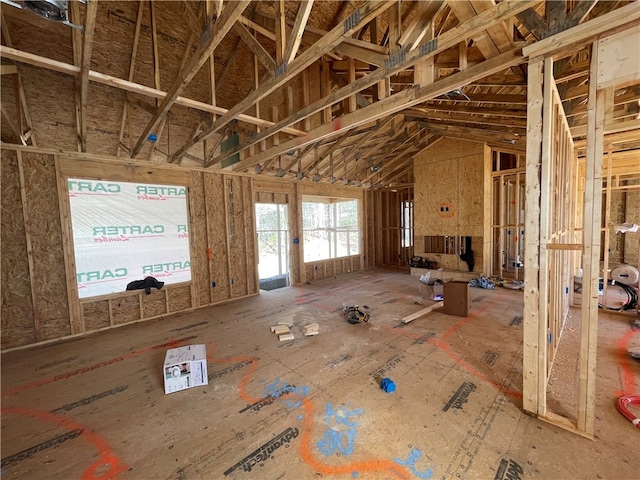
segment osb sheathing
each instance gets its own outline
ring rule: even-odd
[[[69,319],[64,259],[62,248],[62,239],[54,159],[49,155],[23,152],[22,156],[26,197],[26,209],[28,213],[27,233],[31,241],[33,264],[33,293],[36,299],[36,320],[39,324],[36,333],[41,341],[71,334]]]
[[[140,295],[142,307],[142,318],[148,318],[162,315],[163,314],[168,313],[166,308],[167,304],[165,298],[165,292],[160,291],[158,294],[154,290],[155,295],[148,295],[144,294]]]
[[[191,249],[191,267],[192,281],[194,286],[196,303],[198,305],[207,305],[212,301],[210,284],[209,271],[207,259],[207,224],[206,209],[203,184],[204,176],[203,172],[191,172],[191,184],[188,192],[190,205],[190,229],[189,234]]]
[[[227,254],[227,239],[224,200],[224,176],[220,175],[204,173],[204,181],[205,199],[207,206],[206,212],[208,225],[212,226],[208,231],[209,239],[208,248],[211,293],[212,303],[230,298],[229,261]]]
[[[232,297],[236,297],[246,295],[247,291],[247,279],[248,271],[246,259],[247,251],[246,235],[244,221],[244,198],[243,191],[246,186],[241,177],[225,176],[226,212],[226,219],[228,228],[229,250],[230,269]]]
[[[180,172],[161,168],[143,169],[113,165],[108,161],[63,159],[60,170],[78,172],[84,168],[87,178],[109,178],[120,181],[137,181],[149,177],[149,181],[178,177],[188,182],[190,222],[192,285],[169,285],[149,296],[124,292],[109,298],[83,299],[81,308],[86,332],[180,311],[257,293],[255,265],[255,243],[251,181],[249,177],[192,171],[185,176]],[[55,166],[53,155],[20,150],[24,179],[25,210],[22,203],[18,152],[4,149],[2,153],[2,350],[70,335],[69,310]],[[229,220],[233,225],[228,257],[226,239]],[[31,242],[31,252],[29,257],[27,241]]]
[[[30,110],[39,145],[69,150],[77,149],[75,79],[69,75],[20,64],[25,94]],[[97,154],[116,155],[124,105],[127,98],[131,99],[128,109],[129,118],[124,130],[123,143],[126,147],[137,142],[156,105],[155,98],[125,92],[111,87],[90,82],[87,106],[87,152]],[[138,8],[138,2],[110,2],[99,2],[91,63],[92,70],[128,80]],[[199,44],[199,36],[189,45],[191,32],[182,12],[182,2],[154,2],[157,30],[157,47],[159,55],[160,90],[167,91],[172,85],[185,56],[190,56]],[[15,48],[70,64],[74,64],[71,29],[6,7],[8,28]],[[211,114],[180,106],[173,105],[164,129],[155,144],[154,158],[164,161],[166,155],[176,150],[192,137],[198,123],[211,121]],[[216,104],[229,109],[243,99],[253,88],[253,69],[251,55],[246,46],[241,45],[223,82],[217,86]],[[132,82],[155,88],[153,51],[149,7],[148,1],[144,8]],[[211,102],[211,81],[208,68],[206,64],[196,75],[184,91],[182,96],[207,103]],[[219,46],[214,57],[216,76],[219,77],[226,61],[233,51],[237,37],[230,32]],[[12,104],[14,95],[12,76],[2,76],[2,103]],[[153,144],[146,142],[137,158],[149,158]],[[191,149],[190,154],[202,158],[202,147]],[[261,66],[260,77],[266,71]]]
[[[83,304],[83,317],[86,330],[91,331],[107,327],[110,325],[109,314],[109,300],[102,300],[89,303]]]
[[[167,293],[169,300],[169,308],[170,312],[180,312],[188,309],[192,307],[191,300],[191,287],[188,285],[180,285],[175,287],[167,289]]]
[[[34,322],[34,315],[31,290],[23,209],[22,204],[17,155],[15,151],[2,151],[0,167],[2,185],[1,208],[1,267],[2,291],[1,322],[2,329],[1,344],[3,349],[8,347],[28,344],[36,341]]]
[[[420,239],[425,236],[471,236],[475,263],[474,271],[482,271],[484,237],[483,232],[485,216],[490,214],[489,206],[485,206],[484,193],[484,145],[477,142],[443,139],[416,156],[414,164],[415,187],[414,212],[414,229],[417,248],[421,246]],[[443,255],[438,256],[437,260],[446,268],[467,271],[468,265],[459,259],[458,255]]]

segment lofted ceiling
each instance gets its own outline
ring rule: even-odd
[[[525,151],[527,99],[527,62],[521,48],[621,8],[639,8],[640,3],[607,0],[515,1],[474,0],[388,1],[260,1],[238,0],[162,1],[53,1],[67,9],[65,23],[44,19],[27,8],[26,2],[2,0],[2,141],[133,159],[138,162],[171,163],[311,181],[370,187],[391,187],[412,182],[412,157],[443,137],[482,141],[501,149]],[[571,51],[554,63],[554,74],[570,126],[576,140],[584,137],[586,130],[589,60],[589,49]],[[614,93],[612,122],[617,132],[639,129],[640,85],[627,85]],[[639,142],[624,144],[637,149]]]

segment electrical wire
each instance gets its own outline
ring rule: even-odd
[[[635,417],[635,416],[632,412],[628,410],[627,406],[630,404],[640,406],[640,395],[626,395],[618,398],[617,407],[620,413],[632,423],[636,427],[640,428],[640,418]]]
[[[618,282],[612,280],[608,280],[607,284],[612,286],[615,285],[620,287],[627,295],[627,302],[622,305],[621,307],[617,308],[605,306],[599,303],[598,307],[602,309],[617,311],[623,311],[630,310],[636,307],[638,300],[638,294],[636,290],[632,287],[624,283]]]

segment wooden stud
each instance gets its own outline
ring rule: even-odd
[[[224,230],[225,234],[225,241],[227,276],[229,284],[229,298],[234,298],[234,288],[232,276],[232,272],[230,254],[229,222],[228,207],[228,197],[227,176],[222,174],[223,188],[223,207],[225,214]]]
[[[129,67],[128,81],[132,82],[134,77],[135,67],[142,20],[145,2],[140,1],[138,7],[137,18]],[[127,117],[128,103],[125,96],[119,136],[119,140],[117,149],[116,156],[120,157],[121,146],[123,142],[125,126]],[[132,138],[130,136],[130,142],[132,142]],[[131,151],[130,147],[129,151]]]
[[[296,19],[286,46],[286,50],[283,56],[283,62],[288,65],[295,57],[300,45],[302,38],[313,4],[314,0],[301,0]]]
[[[287,39],[286,30],[286,13],[284,0],[274,0],[275,12],[275,19],[276,63],[279,65],[283,63],[287,47],[286,43]]]
[[[271,55],[262,45],[241,22],[237,22],[233,27],[233,31],[242,39],[244,43],[258,60],[266,69],[271,74],[275,73],[276,66],[276,62]]]
[[[77,272],[75,260],[75,250],[71,218],[71,214],[68,189],[66,177],[61,174],[60,169],[60,160],[58,156],[54,156],[57,185],[57,189],[62,237],[62,245],[64,252],[64,257],[66,285],[69,312],[70,330],[72,335],[77,334],[84,333],[86,329],[78,293]]]
[[[159,53],[159,48],[157,34],[157,27],[155,6],[155,2],[149,0],[150,14],[151,40],[152,53],[154,77],[154,87],[159,90],[161,89],[160,76]],[[159,106],[158,101],[155,107]]]
[[[294,78],[313,63],[321,56],[341,42],[342,38],[351,35],[362,26],[391,6],[396,1],[391,0],[366,4],[358,10],[358,20],[346,30],[344,25],[339,25],[334,28],[326,35],[315,43],[312,47],[306,50],[286,67],[286,71],[265,81],[258,90],[254,90],[225,114],[210,128],[185,144],[174,155],[174,159],[181,156],[193,145],[218,131],[251,106]]]
[[[310,96],[309,73],[309,69],[305,69],[302,73],[303,104],[307,106],[310,102]],[[311,128],[311,119],[309,115],[302,120],[302,125],[298,127],[305,131],[309,131]]]
[[[36,282],[34,263],[32,242],[31,241],[31,225],[27,200],[26,193],[26,183],[24,174],[24,170],[22,152],[17,150],[17,160],[19,175],[22,206],[25,230],[25,240],[27,251],[27,258],[29,269],[30,286],[34,325],[35,337],[36,341],[43,341],[43,334],[41,328],[41,314],[38,303],[38,299],[36,293],[35,280]]]
[[[537,412],[541,415],[546,414],[546,391],[549,363],[551,359],[548,339],[549,331],[548,325],[552,323],[549,318],[549,306],[554,304],[549,301],[549,292],[554,290],[550,287],[549,276],[549,270],[551,266],[544,246],[548,243],[550,227],[550,218],[552,202],[550,196],[553,192],[551,184],[551,170],[553,158],[552,130],[553,124],[553,100],[552,95],[553,73],[553,59],[548,57],[544,59],[543,76],[543,106],[544,104],[542,123],[542,143],[540,177],[540,216],[538,233],[539,243],[539,249],[538,264],[539,268],[538,321],[538,345],[542,346],[538,359],[538,401]]]
[[[536,58],[529,61],[528,92],[528,114],[526,162],[525,257],[525,269],[523,351],[523,410],[538,414],[539,397],[545,393],[539,390],[539,357],[544,355],[546,341],[540,346],[539,331],[541,327],[539,312],[539,277],[540,217],[540,170],[542,154],[543,83],[544,79],[543,71],[544,59]]]
[[[228,3],[222,14],[212,26],[208,40],[200,47],[187,64],[180,72],[158,108],[157,112],[146,126],[143,131],[131,154],[131,159],[136,156],[146,141],[149,134],[160,124],[180,95],[199,71],[203,64],[209,60],[212,53],[229,31],[249,3],[249,0],[238,0]],[[160,90],[159,77],[159,68],[155,77],[157,90]],[[152,29],[155,39],[155,22],[152,22]],[[154,47],[154,59],[157,54],[157,48]],[[154,2],[151,2],[151,9],[154,10]],[[154,45],[158,42],[153,41]]]
[[[590,435],[594,434],[597,330],[598,324],[598,290],[602,188],[602,166],[605,112],[605,90],[597,90],[596,82],[590,82],[588,120],[586,169],[583,227],[583,238],[584,248],[582,260],[583,270],[582,316],[580,346],[578,411],[577,428]],[[592,46],[591,57],[590,78],[596,78],[598,69],[598,46],[596,41]]]
[[[337,135],[346,130],[378,119],[392,114],[450,91],[458,86],[500,71],[523,62],[524,60],[521,56],[520,49],[515,49],[469,68],[464,72],[454,74],[430,85],[417,89],[404,90],[392,96],[351,113],[343,116],[336,124],[332,123],[323,125],[308,133],[306,137],[293,139],[283,143],[277,147],[273,147],[253,157],[245,159],[233,165],[233,170],[242,170],[262,162],[265,157],[270,158],[284,152],[303,146],[321,139]]]

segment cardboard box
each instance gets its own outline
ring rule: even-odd
[[[430,300],[437,301],[442,301],[444,294],[444,286],[440,283],[436,283],[432,285],[426,285],[419,282],[419,295]]]
[[[449,315],[468,316],[469,308],[469,285],[467,282],[453,281],[444,284],[444,304],[442,312]]]
[[[164,380],[165,394],[172,393],[193,387],[206,385],[208,384],[206,354],[205,344],[198,344],[171,349],[166,352],[164,367]]]

